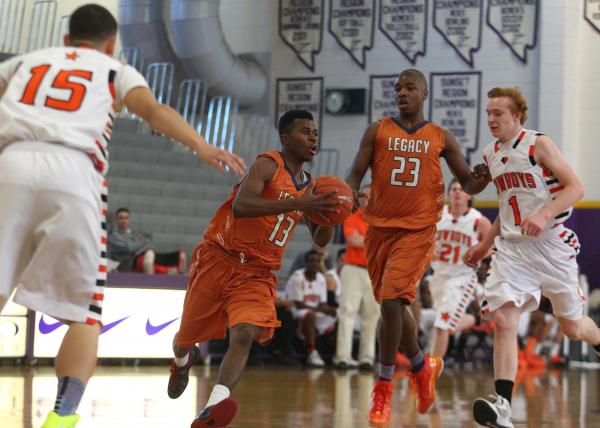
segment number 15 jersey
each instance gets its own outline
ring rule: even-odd
[[[444,184],[439,157],[445,146],[444,130],[439,126],[425,120],[412,129],[406,129],[390,116],[380,120],[374,143],[371,165],[372,175],[372,184],[371,195],[365,211],[364,219],[371,225],[377,227],[410,229],[417,230],[436,224],[440,218],[444,200]]]
[[[12,58],[0,64],[0,151],[9,144],[25,141],[37,141],[60,144],[83,151],[88,155],[99,172],[105,174],[108,168],[108,153],[107,146],[112,134],[112,127],[115,116],[115,104],[121,104],[126,94],[133,88],[147,85],[146,81],[134,68],[93,49],[78,47],[58,47],[39,50]]]

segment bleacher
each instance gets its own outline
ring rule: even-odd
[[[135,120],[119,119],[109,146],[110,151],[109,188],[109,209],[112,214],[121,206],[131,209],[131,229],[152,235],[153,247],[157,252],[167,252],[182,249],[189,255],[202,236],[206,227],[219,205],[225,200],[238,178],[231,175],[221,175],[214,169],[200,163],[193,154],[166,138],[139,132],[140,125]],[[280,280],[284,280],[295,257],[310,248],[312,241],[307,227],[299,225],[288,246],[279,275]],[[334,245],[331,250],[333,254],[338,248]]]

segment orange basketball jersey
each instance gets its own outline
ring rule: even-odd
[[[440,218],[444,197],[444,184],[440,161],[440,155],[445,145],[444,130],[438,126],[426,120],[412,129],[406,129],[393,119],[388,117],[381,119],[375,140],[371,165],[372,173],[372,186],[371,195],[363,218],[371,225],[378,227],[413,229],[420,229],[437,223]]]
[[[256,217],[234,218],[232,211],[233,203],[241,183],[233,188],[227,200],[222,204],[213,217],[204,235],[205,240],[216,245],[242,264],[254,267],[273,270],[280,269],[282,256],[295,228],[301,221],[304,215],[303,211],[293,211],[279,214]],[[304,183],[296,183],[292,174],[286,166],[279,152],[273,151],[259,155],[258,158],[264,157],[271,158],[277,163],[278,167],[272,179],[265,184],[261,198],[276,200],[281,199],[298,198],[303,194],[311,180],[310,175],[304,171]]]

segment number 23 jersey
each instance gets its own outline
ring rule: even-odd
[[[107,145],[111,137],[116,105],[122,103],[127,93],[136,87],[147,87],[146,81],[134,68],[93,49],[78,47],[58,47],[39,50],[12,58],[0,64],[0,152],[6,145],[23,141],[39,141],[60,144],[83,151],[88,155],[99,172],[105,174],[108,168],[108,154]]]
[[[263,269],[280,270],[282,256],[295,228],[302,220],[305,214],[301,211],[292,211],[284,213],[256,217],[234,218],[232,207],[240,185],[238,184],[232,190],[228,198],[219,208],[213,217],[204,235],[205,240],[219,247],[226,253],[242,264]],[[296,182],[292,174],[287,168],[279,152],[274,151],[261,154],[258,158],[269,158],[275,161],[278,167],[272,179],[265,184],[261,198],[273,200],[298,198],[303,195],[311,181],[310,175],[303,171],[304,179],[301,184]]]
[[[392,118],[387,117],[380,120],[374,143],[371,165],[372,173],[372,183],[371,196],[365,210],[364,219],[371,225],[377,227],[412,229],[421,229],[436,224],[440,218],[444,197],[444,184],[440,162],[440,156],[445,146],[444,130],[438,125],[425,121],[410,129],[405,128]]]

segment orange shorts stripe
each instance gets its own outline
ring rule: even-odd
[[[418,285],[428,267],[433,256],[436,229],[435,224],[421,229],[416,230],[402,229],[369,227],[365,237],[365,246],[368,272],[372,283],[374,294],[376,301],[401,299],[411,304],[415,298]]]
[[[275,301],[277,281],[275,275],[269,270],[258,270],[232,260],[212,245],[203,242],[195,248],[190,264],[191,268],[180,327],[177,337],[177,345],[187,347],[202,341],[225,338],[227,328],[246,323],[261,327],[255,339],[262,344],[268,343],[273,335],[274,329],[281,325],[276,316]]]

